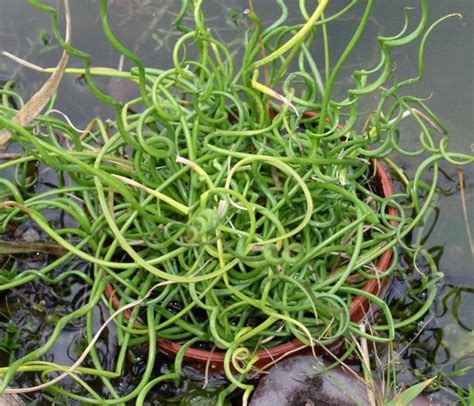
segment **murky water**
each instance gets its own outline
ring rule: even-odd
[[[440,370],[447,373],[455,367],[474,366],[474,346],[465,344],[474,342],[472,312],[474,304],[474,266],[465,227],[474,228],[474,170],[472,166],[464,169],[466,199],[469,212],[467,223],[463,215],[456,167],[444,164],[445,175],[441,180],[442,192],[437,203],[437,215],[426,243],[437,259],[440,270],[446,274],[444,285],[432,315],[433,319],[413,342],[410,350],[406,351],[407,372],[405,377],[409,382],[416,367],[428,375],[436,375]],[[426,53],[425,78],[411,91],[420,96],[430,98],[429,105],[447,126],[452,149],[468,152],[474,147],[474,76],[474,55],[472,45],[474,34],[474,8],[471,0],[438,1],[430,1],[432,20],[450,13],[462,13],[463,19],[453,17],[438,27],[429,39]],[[177,11],[179,2],[172,0],[109,0],[110,22],[121,41],[143,59],[146,65],[164,67],[171,65],[170,48],[177,36],[172,26],[173,17]],[[59,59],[61,51],[55,44],[48,17],[22,0],[0,0],[0,48],[44,67],[54,66]],[[73,44],[93,55],[95,66],[117,67],[121,63],[119,54],[110,46],[101,30],[99,12],[99,2],[95,0],[72,1]],[[368,66],[377,60],[374,43],[368,40],[376,34],[392,34],[399,31],[403,20],[403,7],[420,6],[416,0],[378,0],[375,14],[368,29],[366,46],[357,48],[349,63]],[[94,115],[112,116],[111,110],[99,104],[77,77],[68,75],[63,82],[57,105],[78,128],[84,127]],[[233,41],[236,53],[241,43],[243,12],[248,5],[248,0],[210,0],[205,3],[210,26],[228,41]],[[34,72],[0,56],[0,79],[14,77],[18,80],[18,87],[25,98],[34,93],[45,79],[43,74]],[[397,69],[400,77],[412,75],[416,72],[418,54],[414,47],[408,47],[396,53]],[[362,9],[356,7],[351,15],[333,26],[329,34],[334,43],[343,46]],[[257,13],[265,20],[272,21],[280,14],[273,0],[254,0]],[[122,99],[133,98],[135,90],[106,79],[99,83],[105,89]],[[63,348],[54,352],[55,360],[66,364],[75,359],[76,354]],[[469,372],[463,376],[451,378],[465,388],[474,381],[474,372]],[[76,341],[82,326],[77,326],[76,333],[63,337],[64,348],[73,336]],[[68,311],[67,299],[78,293],[71,290],[70,296],[63,294],[64,311]],[[395,284],[392,298],[400,297],[399,285]],[[338,8],[349,2],[337,0],[333,4]],[[69,66],[82,66],[80,61],[72,59]],[[49,292],[42,300],[46,310]],[[290,19],[299,19],[296,10]],[[0,357],[1,364],[6,366],[7,360]],[[417,9],[411,13],[416,22]],[[36,301],[36,295],[29,298]]]

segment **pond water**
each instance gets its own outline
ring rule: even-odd
[[[436,258],[439,268],[445,275],[441,292],[432,311],[422,323],[423,329],[413,336],[400,338],[400,349],[411,339],[410,347],[402,353],[406,372],[399,377],[412,384],[418,371],[430,377],[442,373],[449,375],[454,369],[474,366],[474,322],[472,316],[474,301],[474,275],[473,256],[467,235],[467,227],[474,231],[474,167],[464,168],[465,190],[468,218],[463,213],[457,168],[443,163],[444,172],[440,184],[441,191],[437,204],[436,214],[431,220],[426,245]],[[429,106],[447,127],[452,149],[468,153],[474,148],[474,76],[474,54],[472,43],[474,36],[474,8],[471,0],[430,1],[432,21],[447,14],[459,12],[464,18],[451,18],[435,29],[428,42],[425,58],[425,78],[410,91],[429,99]],[[117,36],[149,66],[166,67],[171,65],[170,51],[178,35],[171,25],[180,3],[173,0],[109,0],[111,24]],[[43,67],[55,66],[62,52],[55,44],[48,17],[22,0],[0,0],[0,48]],[[120,56],[108,43],[101,29],[98,0],[71,1],[74,46],[91,53],[95,66],[118,67],[121,63]],[[358,48],[348,64],[370,66],[379,58],[370,39],[376,34],[391,34],[398,32],[403,22],[403,7],[419,7],[419,2],[410,0],[379,0],[368,30],[366,46]],[[112,111],[97,102],[77,76],[69,75],[63,80],[57,106],[79,128],[84,128],[93,116],[112,117]],[[249,6],[246,0],[211,0],[204,3],[211,27],[233,45],[237,53],[241,42],[244,24],[243,11]],[[15,78],[18,82],[17,87],[25,98],[34,93],[45,80],[44,74],[36,73],[0,55],[0,79]],[[40,303],[43,308],[35,317],[42,317],[45,326],[47,303],[61,297],[62,312],[71,311],[70,307],[80,302],[81,289],[65,285],[57,292],[22,292],[15,298]],[[400,78],[416,73],[418,53],[416,47],[408,47],[395,54]],[[333,27],[328,35],[342,47],[361,13],[361,7],[355,7],[351,15]],[[126,100],[134,97],[136,90],[118,81],[104,79],[100,84],[117,97]],[[280,13],[273,0],[255,0],[256,11],[266,21],[274,21]],[[406,299],[404,284],[396,280],[389,297],[393,304],[402,307]],[[63,364],[72,363],[77,355],[74,350],[63,351],[59,349],[50,355]],[[474,382],[474,370],[459,376],[452,376],[452,381],[464,389]],[[68,348],[80,340],[80,325],[61,339],[62,345]],[[35,331],[29,331],[29,344],[34,346],[41,337],[34,338]],[[101,345],[106,353],[110,337],[104,336]],[[333,5],[339,8],[349,1],[336,0]],[[80,61],[72,59],[69,66],[82,66]],[[415,22],[419,11],[415,9],[411,13]],[[9,360],[0,356],[2,367]],[[296,9],[290,19],[298,20]],[[342,92],[345,83],[339,83],[338,90]],[[400,165],[407,167],[401,157]],[[452,391],[447,383],[445,391]],[[4,330],[7,320],[2,320]],[[16,320],[20,324],[26,320]]]

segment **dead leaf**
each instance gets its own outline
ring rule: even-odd
[[[60,245],[44,243],[35,243],[19,241],[4,241],[0,240],[0,255],[11,255],[33,253],[42,253],[51,255],[59,257],[64,255],[68,253],[69,251]]]
[[[31,98],[16,115],[13,119],[15,123],[21,126],[25,126],[31,123],[41,112],[47,105],[57,90],[65,71],[69,58],[68,52],[64,51],[60,60],[56,68],[51,76],[35,94]],[[71,29],[71,23],[69,5],[68,0],[64,0],[66,24],[65,42],[70,45]],[[11,139],[11,132],[8,130],[2,130],[0,133],[0,149]]]
[[[2,396],[0,396],[0,406],[25,406],[25,404],[19,396],[14,394],[6,394]]]

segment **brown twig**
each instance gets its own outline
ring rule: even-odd
[[[469,222],[466,200],[464,188],[464,173],[462,167],[457,168],[458,174],[460,190],[461,200],[463,211],[464,220],[466,225],[466,229],[468,240],[470,247],[472,257],[474,257],[474,244]]]

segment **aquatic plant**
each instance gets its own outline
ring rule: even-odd
[[[253,388],[247,377],[259,370],[257,352],[297,339],[307,348],[326,347],[342,342],[347,346],[342,360],[355,350],[353,336],[383,343],[392,343],[397,329],[415,322],[427,312],[436,296],[440,274],[420,238],[411,245],[406,239],[424,222],[435,197],[439,160],[461,165],[474,162],[473,156],[449,151],[443,127],[421,98],[406,94],[406,88],[422,79],[424,69],[423,56],[429,33],[442,19],[429,26],[427,0],[421,0],[421,20],[412,28],[406,11],[404,26],[397,35],[377,38],[381,57],[375,66],[353,71],[350,89],[340,101],[335,95],[336,82],[352,51],[362,40],[375,0],[365,2],[363,14],[343,53],[334,61],[327,29],[360,2],[355,0],[337,12],[328,10],[329,0],[321,0],[311,14],[305,1],[298,2],[303,23],[290,26],[286,2],[277,1],[282,16],[266,28],[252,6],[245,12],[250,26],[237,56],[207,28],[202,0],[183,1],[175,26],[184,33],[174,45],[172,69],[149,68],[117,39],[109,23],[107,0],[100,1],[103,29],[112,46],[136,65],[128,72],[95,67],[89,54],[72,46],[59,30],[59,10],[35,0],[32,5],[50,14],[55,37],[68,56],[81,59],[85,68],[65,70],[67,74],[83,74],[91,92],[103,103],[113,106],[117,114],[111,123],[95,117],[85,131],[79,131],[66,120],[49,115],[55,101],[47,102],[46,112],[21,122],[11,101],[13,97],[21,112],[25,102],[7,85],[1,92],[0,125],[4,130],[2,140],[21,146],[22,154],[2,163],[0,169],[14,172],[13,180],[1,179],[0,231],[7,235],[8,229],[31,219],[50,237],[43,247],[58,258],[40,270],[28,269],[0,276],[3,292],[36,280],[51,284],[77,277],[91,289],[87,303],[59,319],[51,336],[38,348],[0,369],[3,376],[0,392],[22,393],[42,389],[86,403],[115,404],[135,400],[141,406],[152,388],[165,380],[179,381],[184,357],[193,345],[224,352],[224,369],[230,385],[218,395],[220,405],[235,389],[242,389],[245,404]],[[415,261],[426,260],[433,269],[422,277],[427,301],[414,315],[395,324],[385,301],[363,288],[371,281],[385,281],[397,266],[397,247],[401,247]],[[79,318],[87,318],[87,347],[72,367],[43,360],[69,322]],[[147,343],[147,364],[139,383],[127,394],[120,393],[111,381],[123,373],[129,348]],[[419,41],[418,76],[400,80],[393,69],[393,50]],[[95,83],[98,76],[119,77],[137,84],[141,96],[124,104],[106,93]],[[114,372],[104,368],[95,345],[101,331],[114,322],[120,347]],[[380,307],[383,317],[366,332],[350,317],[352,302],[359,296]],[[180,343],[173,371],[156,377],[153,368],[162,339]],[[377,161],[386,164],[401,183],[398,192],[388,195],[380,185]],[[31,388],[7,389],[19,372],[40,372],[44,384]],[[423,159],[411,180],[390,157],[394,154]],[[34,163],[53,172],[55,178],[39,191],[33,189],[38,180],[28,170]],[[102,300],[113,314],[98,332],[94,331],[94,311]],[[410,135],[411,149],[406,148],[402,123],[410,117],[419,127],[419,135]],[[86,393],[72,393],[58,384],[67,375],[80,383]],[[87,380],[97,375],[110,396],[105,400]],[[381,273],[376,262],[387,252],[392,252],[392,263]],[[375,95],[379,99],[375,110],[365,113],[362,103]],[[74,268],[77,258],[90,263],[90,272]],[[67,214],[67,225],[53,219],[60,212]],[[69,270],[59,274],[55,271],[60,264]],[[10,254],[20,247],[9,241]],[[60,64],[54,71],[58,79],[62,74]],[[80,365],[90,356],[91,367]]]

